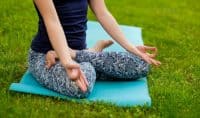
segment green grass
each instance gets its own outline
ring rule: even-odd
[[[0,117],[48,117],[46,116],[55,117],[63,116],[70,117],[136,117],[198,117],[200,114],[200,49],[200,41],[200,4],[199,0],[176,0],[172,1],[166,0],[156,0],[158,1],[148,0],[141,1],[135,0],[106,0],[108,7],[120,24],[132,25],[142,27],[143,29],[143,37],[145,44],[158,46],[159,52],[158,60],[162,61],[162,66],[158,68],[152,68],[152,69],[148,76],[148,83],[152,100],[152,108],[140,107],[135,107],[121,108],[113,105],[101,103],[93,103],[81,104],[71,101],[67,101],[46,97],[17,93],[8,91],[9,85],[13,82],[18,82],[27,68],[27,54],[31,41],[37,30],[37,16],[31,0],[0,0],[0,82]],[[95,20],[94,16],[89,11],[89,20]]]

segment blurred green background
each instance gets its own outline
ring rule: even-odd
[[[148,85],[150,90],[150,94],[152,98],[152,108],[140,107],[133,107],[121,108],[110,104],[106,104],[99,102],[83,104],[80,104],[73,101],[67,101],[46,97],[12,92],[8,91],[9,85],[13,82],[18,82],[27,68],[27,56],[31,41],[37,30],[37,16],[32,0],[0,0],[0,97],[0,117],[66,117],[132,117],[193,117],[198,117],[200,114],[200,46],[200,1],[198,0],[144,0],[120,0],[105,0],[108,8],[120,24],[131,25],[141,27],[143,28],[143,37],[145,44],[157,46],[159,50],[158,59],[162,62],[162,66],[158,68],[154,67],[151,70],[148,76]],[[88,16],[90,20],[95,20],[95,19],[90,10]]]

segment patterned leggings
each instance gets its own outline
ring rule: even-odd
[[[45,54],[36,52],[30,49],[29,54],[29,70],[37,80],[40,84],[50,89],[70,97],[80,98],[84,98],[88,96],[91,92],[95,83],[96,79],[101,80],[133,80],[146,76],[149,70],[149,65],[138,57],[138,56],[132,54],[128,52],[91,52],[84,50],[77,51],[75,61],[79,63],[81,68],[87,79],[89,84],[89,88],[88,88],[87,92],[83,93],[77,86],[74,81],[71,80],[67,77],[66,72],[64,68],[59,61],[53,66],[49,69],[48,70],[45,66]]]

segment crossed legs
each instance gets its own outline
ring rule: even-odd
[[[95,47],[95,48],[87,50],[81,50],[75,51],[75,55],[74,60],[78,62],[79,63],[81,68],[84,73],[89,84],[89,87],[85,93],[81,91],[75,83],[75,82],[69,79],[64,68],[61,64],[60,64],[58,60],[55,65],[48,69],[45,65],[46,65],[45,61],[46,55],[44,54],[35,52],[31,50],[29,53],[29,71],[36,77],[38,82],[42,85],[50,89],[58,92],[65,95],[72,97],[80,98],[84,98],[88,96],[92,89],[95,83],[96,79],[107,80],[134,80],[144,76],[148,73],[149,67],[149,65],[137,56],[127,52],[101,52],[103,48],[99,48],[97,45],[98,48]],[[113,43],[108,43],[109,45]]]

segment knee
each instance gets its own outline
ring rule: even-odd
[[[128,63],[127,67],[131,70],[132,75],[132,79],[139,79],[139,78],[147,76],[148,73],[150,69],[150,65],[139,57],[131,54],[130,59],[129,61],[128,59]]]
[[[135,70],[130,73],[128,74],[130,74],[128,78],[126,79],[129,80],[135,80],[139,79],[143,77],[146,77],[149,71],[150,65],[149,64],[145,62],[144,64],[139,64],[135,69]]]
[[[148,73],[150,69],[150,65],[146,62],[142,61],[140,65],[138,67],[138,74],[140,77],[144,77],[147,76]]]
[[[96,78],[96,72],[94,68],[91,63],[87,62],[82,62],[81,64],[80,62],[80,67],[83,72],[84,73],[89,84],[91,84],[95,82]]]

